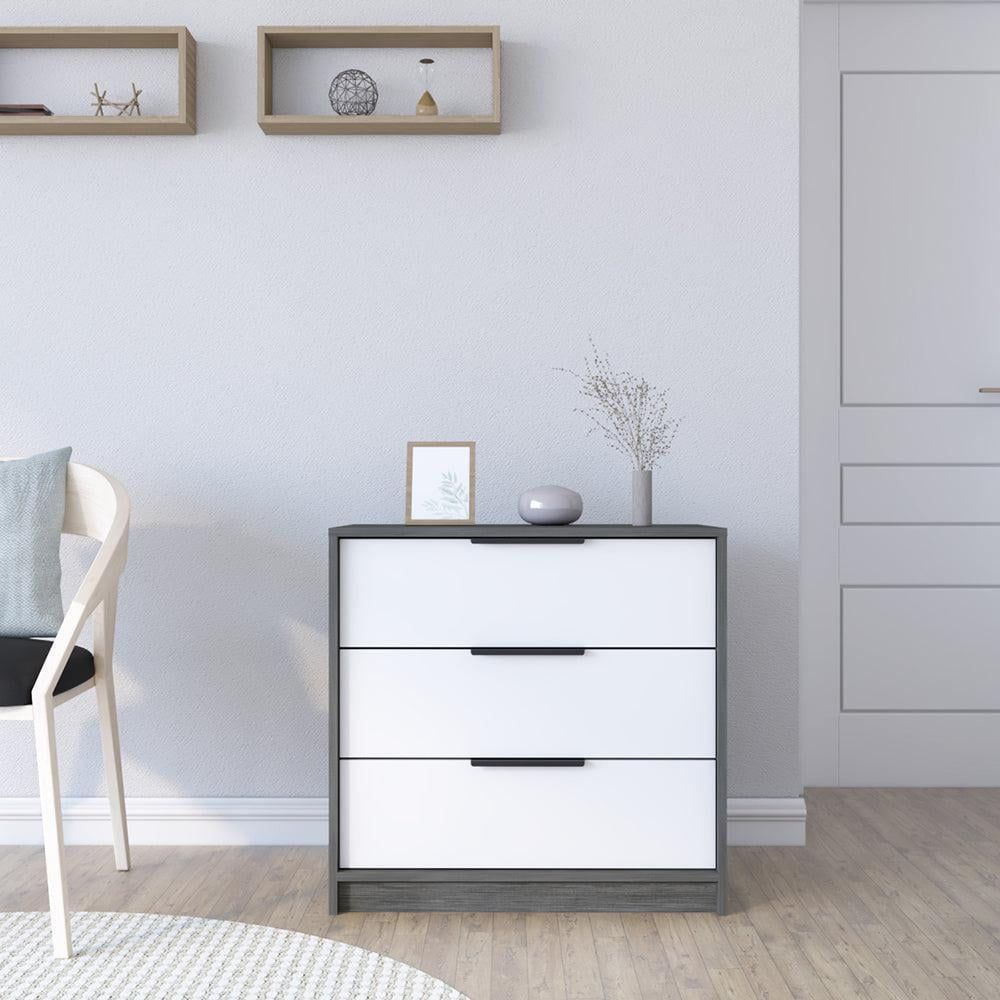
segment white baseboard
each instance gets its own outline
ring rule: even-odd
[[[730,846],[804,846],[806,842],[806,805],[803,797],[785,798],[729,798],[727,805],[727,817],[728,841]]]
[[[327,844],[327,798],[127,798],[126,805],[130,842],[135,845],[304,845]],[[104,798],[63,798],[64,837],[67,844],[111,844],[109,806]],[[0,798],[0,844],[42,844],[39,802],[37,798]]]
[[[325,845],[327,841],[327,798],[130,798],[126,802],[130,839],[134,845]],[[804,845],[806,810],[803,798],[732,798],[728,800],[728,833],[731,846]],[[68,798],[63,800],[64,833],[67,844],[111,844],[108,801],[101,798]],[[42,843],[40,810],[37,798],[0,798],[0,845],[37,845]]]

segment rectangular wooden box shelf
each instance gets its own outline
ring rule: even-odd
[[[188,135],[196,133],[196,43],[186,27],[0,27],[0,49],[49,48],[153,48],[176,49],[178,53],[178,116],[97,117],[93,116],[0,116],[0,135]]]
[[[258,124],[266,134],[499,134],[501,130],[500,40],[498,26],[370,27],[258,27]],[[272,113],[273,95],[272,55],[274,48],[488,48],[492,50],[493,92],[493,109],[490,115],[420,117],[412,115],[339,116],[333,113],[326,115],[277,115]]]

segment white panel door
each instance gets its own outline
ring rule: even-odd
[[[871,3],[807,4],[803,12],[802,87],[802,681],[804,777],[807,783],[857,785],[1000,784],[1000,653],[996,616],[1000,603],[1000,394],[979,390],[1000,387],[1000,3]]]

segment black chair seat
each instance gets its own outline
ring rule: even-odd
[[[27,638],[0,637],[0,707],[31,705],[31,691],[41,671],[45,659],[52,645],[52,641]],[[93,653],[77,645],[73,650],[54,691],[56,695],[69,691],[94,677],[95,669]]]

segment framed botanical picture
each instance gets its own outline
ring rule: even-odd
[[[409,524],[471,524],[475,522],[475,442],[408,442],[405,521]]]

